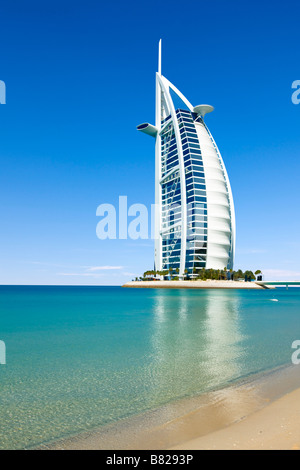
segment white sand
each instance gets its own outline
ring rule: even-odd
[[[300,450],[300,388],[279,399],[262,409],[252,414],[239,422],[220,430],[198,438],[193,439],[173,448],[178,449],[193,450],[197,449],[202,450],[255,450]]]

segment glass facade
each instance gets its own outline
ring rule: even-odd
[[[199,117],[190,111],[183,109],[176,109],[176,119],[179,127],[181,144],[183,153],[187,211],[186,251],[185,264],[185,271],[191,274],[196,270],[206,267],[207,233],[207,207],[205,177],[200,145],[194,121]],[[162,201],[162,270],[172,270],[174,276],[179,273],[180,265],[181,243],[181,190],[179,169],[178,148],[175,136],[173,122],[170,115],[161,121],[163,127],[168,121],[169,125],[164,130],[161,136],[161,171],[162,179],[161,183]]]
[[[164,129],[161,135],[161,227],[162,249],[162,270],[171,269],[175,272],[179,272],[180,266],[181,240],[181,188],[179,170],[179,163],[178,150],[171,115],[161,121]]]

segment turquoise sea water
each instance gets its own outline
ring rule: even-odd
[[[291,362],[291,343],[300,337],[300,289],[270,291],[126,289],[118,287],[9,287],[1,286],[0,291],[0,340],[5,341],[7,350],[7,365],[0,365],[0,448],[19,448],[31,446],[87,430],[156,408],[167,403],[215,389],[254,373]]]

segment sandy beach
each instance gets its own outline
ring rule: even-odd
[[[270,289],[268,288],[274,289],[274,286],[264,286],[260,285],[255,282],[231,281],[205,280],[207,281],[197,280],[192,280],[190,281],[134,281],[128,282],[122,286],[124,287],[133,288],[183,288],[206,289]]]
[[[252,414],[242,419],[241,421],[220,430],[198,438],[190,440],[178,446],[175,446],[171,449],[200,450],[300,450],[300,388],[271,403],[263,409]]]
[[[42,446],[38,449],[62,450],[89,449],[123,450],[136,449],[204,450],[213,449],[300,449],[300,376],[298,366],[288,366],[265,374],[261,374],[240,384],[214,391],[199,397],[195,397],[170,404],[153,412],[123,420],[119,423]]]

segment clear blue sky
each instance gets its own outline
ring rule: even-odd
[[[138,202],[150,206],[154,201],[154,140],[136,131],[136,124],[154,119],[155,73],[157,66],[157,42],[163,40],[163,74],[179,88],[194,105],[202,103],[212,104],[216,109],[206,121],[219,146],[229,173],[236,205],[237,227],[237,251],[235,268],[263,269],[270,278],[300,278],[300,193],[299,186],[300,164],[300,106],[291,104],[292,82],[300,79],[299,45],[300,41],[300,1],[186,1],[169,0],[148,2],[122,1],[10,1],[1,2],[0,29],[0,77],[7,85],[7,105],[0,105],[0,218],[0,284],[120,284],[153,267],[153,242],[149,240],[120,240],[100,241],[96,236],[96,207],[103,202],[117,204],[119,195],[127,195],[129,204]]]

